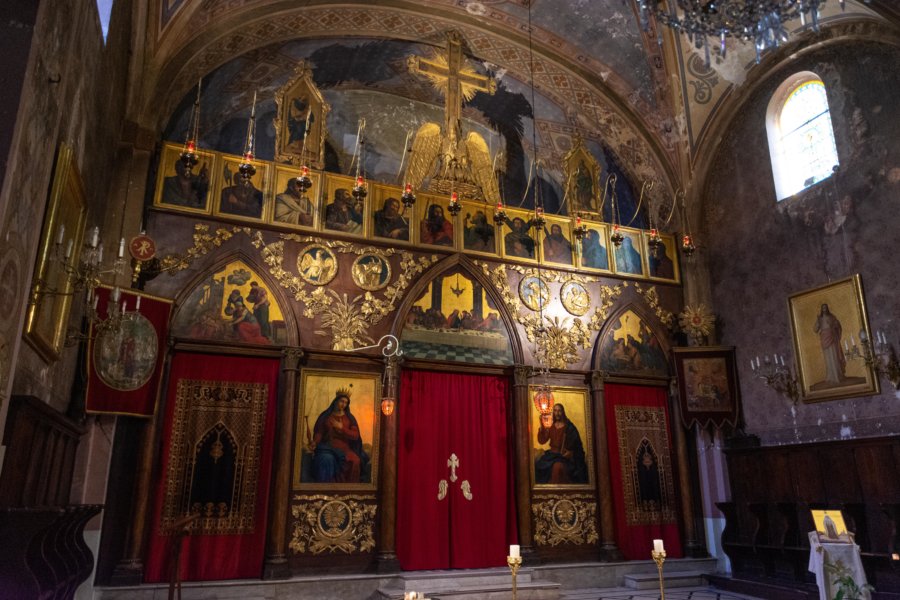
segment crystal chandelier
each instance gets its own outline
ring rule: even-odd
[[[784,23],[799,18],[803,26],[809,21],[814,31],[818,31],[819,12],[827,0],[667,0],[668,9],[664,8],[663,0],[638,0],[642,25],[646,31],[649,26],[649,14],[653,15],[658,22],[686,35],[696,48],[705,50],[707,66],[709,64],[710,48],[710,38],[717,39],[719,55],[724,57],[726,53],[726,38],[730,37],[755,44],[758,62],[762,53],[778,46],[788,40],[788,33]],[[839,0],[843,10],[845,0]]]

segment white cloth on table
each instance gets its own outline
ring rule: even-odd
[[[810,553],[808,570],[815,574],[820,600],[832,600],[837,592],[837,587],[833,586],[832,575],[826,572],[824,564],[842,564],[860,588],[864,587],[867,582],[861,559],[859,546],[854,543],[836,543],[820,542],[817,531],[813,531],[808,534],[810,545]],[[871,592],[865,589],[860,596],[861,600],[871,600]]]

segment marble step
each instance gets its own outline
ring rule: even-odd
[[[423,593],[430,600],[442,600],[446,599],[459,600],[505,600],[511,597],[512,580],[509,569],[487,569],[456,571],[431,571],[406,573],[390,584],[379,589],[376,595],[377,600],[402,600],[405,592],[414,591]],[[517,577],[517,597],[521,600],[558,600],[560,584],[554,582],[534,580],[534,570],[525,568],[519,571]]]
[[[664,571],[664,584],[666,589],[670,588],[681,587],[701,586],[705,584],[702,573],[698,571],[678,571],[670,572]],[[641,590],[659,588],[659,577],[658,573],[633,573],[624,576],[624,584],[626,588]]]

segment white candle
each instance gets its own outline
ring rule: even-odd
[[[665,552],[664,551],[664,547],[663,540],[661,539],[654,539],[653,542],[653,548],[654,552],[659,553]]]
[[[785,361],[783,355],[780,356],[780,361],[782,366],[785,366]]]
[[[849,350],[848,344],[847,340],[844,340],[844,348],[845,352],[848,352]]]
[[[119,249],[118,254],[118,258],[123,258],[124,256],[125,244],[125,239],[123,236],[120,241]]]
[[[114,302],[118,302],[120,295],[120,289],[117,285],[112,292],[111,296]]]
[[[99,238],[99,227],[95,227],[92,232],[91,245],[92,248],[96,248],[98,244]]]
[[[68,240],[67,248],[65,254],[65,258],[68,259],[70,258],[72,253],[73,247],[73,239]]]
[[[65,229],[65,224],[61,224],[59,228],[56,244],[61,245],[63,241],[64,237]]]
[[[103,251],[103,244],[100,244],[98,249],[98,253],[97,264],[102,263]]]
[[[518,545],[510,545],[509,550],[509,556],[512,558],[519,558],[520,556],[520,546]]]
[[[756,367],[754,362],[752,358],[751,360],[751,369],[755,371]]]
[[[141,296],[137,296],[136,301],[135,311],[139,311],[141,303]]]
[[[98,304],[99,296],[94,296],[93,299],[93,309],[96,311]]]

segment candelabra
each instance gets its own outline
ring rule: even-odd
[[[795,405],[800,399],[800,387],[791,367],[786,364],[783,356],[774,354],[772,359],[767,355],[762,363],[759,356],[751,360],[751,367],[756,376],[764,380],[767,386],[790,399]]]
[[[128,311],[126,301],[121,299],[121,291],[118,286],[110,291],[106,306],[106,318],[101,318],[98,309],[99,296],[94,292],[93,301],[87,305],[85,316],[88,322],[93,325],[93,337],[88,333],[82,333],[70,327],[65,340],[66,346],[71,346],[85,340],[92,339],[107,333],[113,334],[129,330],[123,326],[126,321],[131,321],[140,313],[141,297],[137,296],[135,302],[134,311]]]
[[[888,342],[884,332],[877,331],[875,335],[876,339],[874,345],[864,331],[860,333],[858,344],[851,335],[849,343],[844,339],[844,350],[845,358],[852,360],[862,360],[866,366],[874,371],[878,376],[886,378],[896,389],[900,389],[900,362],[894,349]]]
[[[522,564],[522,559],[519,553],[519,546],[510,546],[510,554],[507,558],[507,564],[511,570],[512,580],[512,596],[513,600],[517,600],[517,574]]]
[[[659,577],[660,595],[660,600],[665,600],[663,570],[663,563],[665,562],[666,552],[662,549],[656,549],[651,551],[651,556],[657,565]]]

